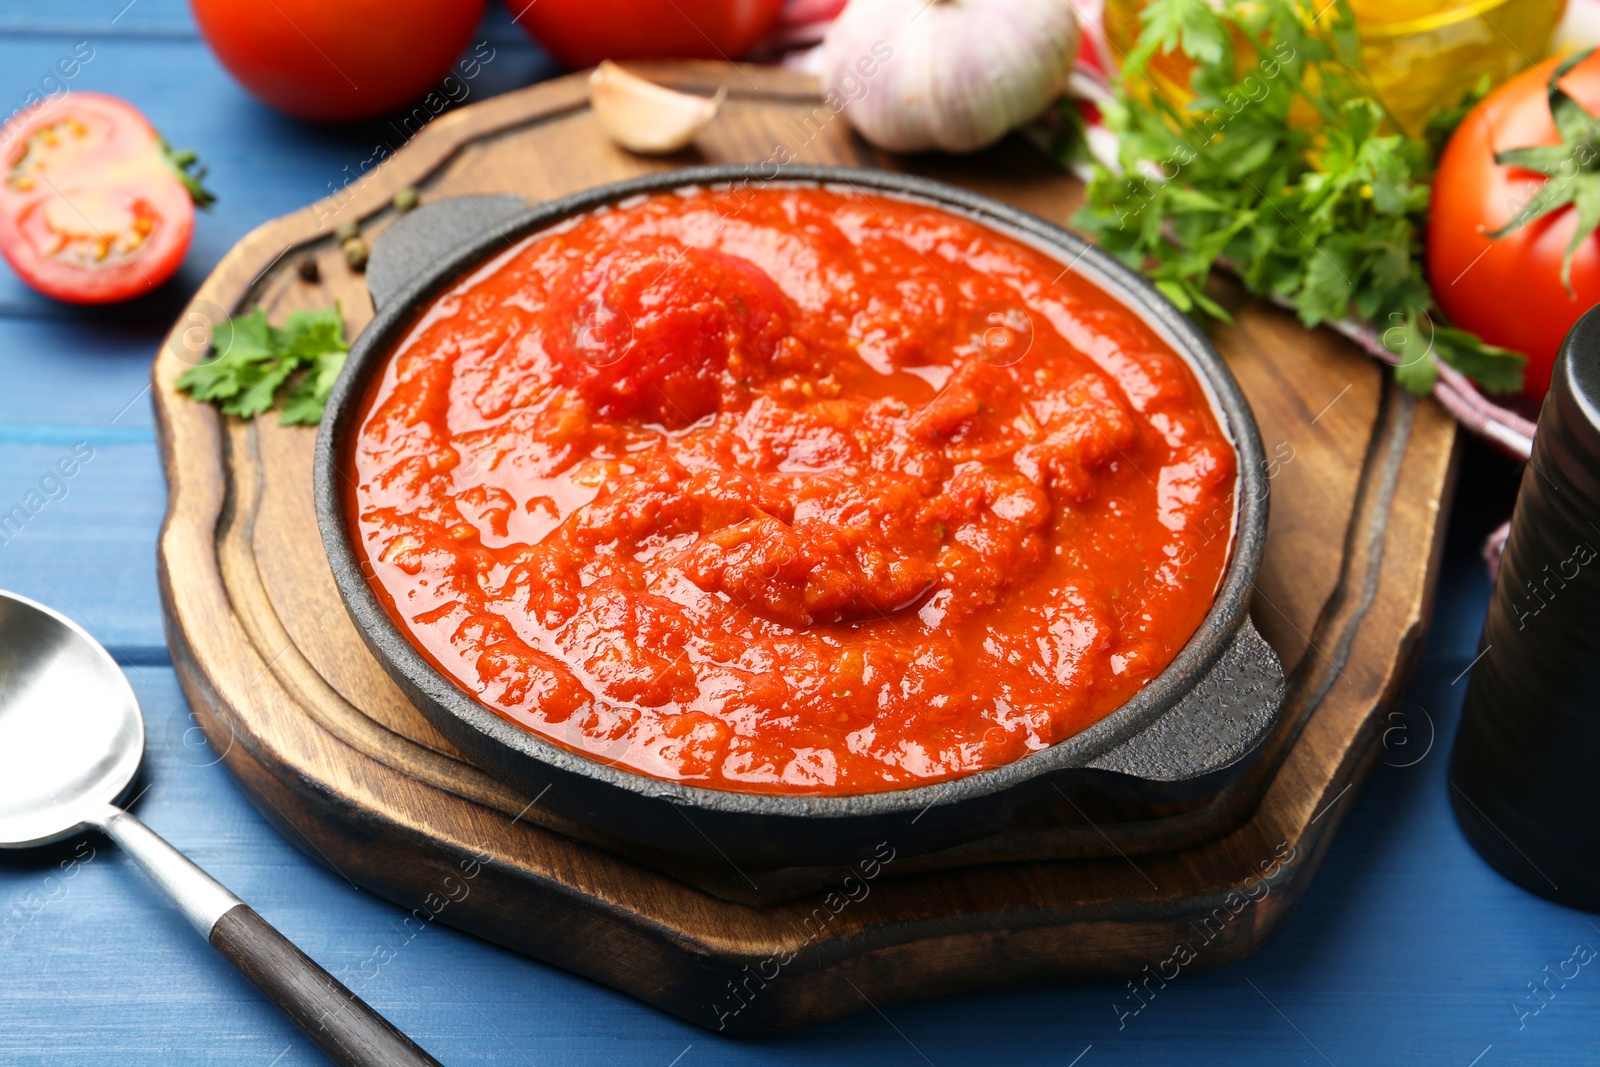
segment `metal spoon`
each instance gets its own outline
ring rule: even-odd
[[[93,828],[108,834],[162,888],[204,938],[288,1016],[336,1063],[350,1067],[440,1067],[431,1057],[303,953],[239,899],[130,814],[114,805],[136,775],[143,752],[145,727],[131,686],[107,651],[77,625],[51,609],[11,593],[0,590],[0,848],[25,848],[60,840]]]

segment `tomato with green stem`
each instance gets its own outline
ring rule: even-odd
[[[5,172],[0,187],[0,252],[24,282],[45,295],[71,303],[96,304],[125,300],[156,288],[176,272],[191,242],[196,204],[207,207],[213,199],[201,185],[193,152],[173,152],[140,112],[122,99],[96,93],[76,92],[15,115],[0,130]]]
[[[1427,237],[1428,276],[1438,304],[1454,325],[1473,331],[1485,341],[1527,355],[1523,395],[1537,402],[1548,390],[1555,356],[1564,337],[1578,318],[1600,299],[1600,159],[1600,58],[1591,51],[1543,63],[1509,80],[1481,101],[1459,125],[1440,159],[1433,188]]]

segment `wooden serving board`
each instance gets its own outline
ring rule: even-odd
[[[1272,474],[1271,529],[1252,614],[1290,673],[1284,720],[1251,773],[1219,794],[1183,805],[1131,805],[1085,794],[997,836],[931,855],[899,855],[892,840],[853,869],[746,870],[652,855],[591,838],[468,764],[412,709],[365,649],[337,595],[315,526],[311,494],[312,429],[229,419],[175,391],[174,378],[205,354],[208,325],[259,302],[276,322],[290,310],[340,301],[353,334],[372,316],[362,276],[346,269],[331,233],[343,221],[360,220],[369,240],[392,221],[391,194],[415,185],[424,199],[507,192],[536,201],[671,165],[778,161],[913,168],[1065,223],[1079,202],[1080,187],[1018,138],[975,157],[895,159],[867,149],[821,101],[810,78],[775,69],[699,63],[638,65],[647,76],[695,92],[729,89],[725,109],[691,149],[670,160],[643,160],[611,145],[589,111],[581,74],[535,86],[439,117],[394,157],[332,198],[262,226],[234,247],[199,291],[153,364],[153,393],[171,498],[158,552],[166,626],[180,682],[211,743],[260,811],[313,858],[399,904],[623,990],[695,1023],[730,1032],[773,1032],[900,1000],[1002,985],[1091,978],[1121,981],[1238,961],[1274,935],[1304,891],[1378,748],[1380,718],[1417,656],[1430,604],[1453,468],[1455,425],[1431,400],[1414,402],[1376,365],[1329,331],[1307,332],[1287,315],[1236,299],[1237,321],[1214,335],[1255,408]],[[296,267],[310,255],[321,279],[307,282]]]

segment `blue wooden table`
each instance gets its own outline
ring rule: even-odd
[[[1218,973],[1186,975],[1118,1028],[1119,987],[1041,988],[888,1007],[777,1040],[735,1043],[686,1025],[619,994],[436,924],[411,936],[396,909],[307,860],[254,813],[194,730],[165,652],[154,572],[154,542],[166,499],[145,388],[151,356],[186,296],[232,244],[254,226],[326,194],[373,152],[374,130],[319,130],[270,113],[237,88],[204,48],[183,0],[0,1],[0,105],[7,114],[81,41],[94,52],[70,87],[117,93],[140,107],[175,145],[200,149],[221,202],[200,220],[186,266],[172,285],[134,305],[85,312],[45,301],[0,269],[0,512],[23,499],[59,458],[86,443],[94,456],[0,551],[0,584],[75,616],[118,654],[148,718],[147,781],[139,813],[446,1063],[700,1065],[739,1063],[1106,1065],[1179,1062],[1479,1065],[1600,1062],[1600,966],[1562,983],[1545,979],[1579,945],[1600,946],[1600,925],[1506,884],[1470,851],[1449,815],[1443,771],[1488,593],[1476,545],[1509,508],[1516,471],[1484,448],[1469,447],[1427,653],[1378,767],[1288,930],[1253,959]],[[0,1064],[290,1065],[323,1063],[314,1048],[201,942],[125,857],[99,839],[34,854],[0,854]],[[480,31],[496,52],[471,90],[480,98],[555,72],[496,6]],[[394,955],[376,974],[361,965],[382,948]]]

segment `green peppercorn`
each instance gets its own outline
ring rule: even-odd
[[[334,231],[334,239],[341,244],[360,237],[360,222],[352,220],[341,223]]]
[[[366,242],[359,237],[355,237],[343,242],[341,246],[345,261],[351,270],[359,273],[365,270],[369,256],[369,250]]]
[[[392,202],[393,209],[398,213],[402,214],[410,211],[418,205],[419,197],[418,191],[413,187],[405,187],[395,193]]]

